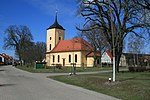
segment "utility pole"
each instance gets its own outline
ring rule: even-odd
[[[112,1],[108,0],[109,4],[110,15],[111,19],[111,29],[112,37],[113,47],[113,51],[112,49],[113,53],[113,76],[112,74],[113,78],[113,82],[115,82],[116,76],[116,74],[115,69],[116,71],[115,66],[115,51],[114,38],[114,31],[113,26],[114,28],[112,18],[112,11],[110,6],[111,2]]]

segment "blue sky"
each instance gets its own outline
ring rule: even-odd
[[[4,33],[5,29],[10,25],[25,25],[29,27],[34,38],[34,41],[37,42],[37,41],[46,42],[46,29],[51,25],[54,23],[55,18],[56,8],[58,11],[58,20],[59,24],[63,26],[66,30],[65,31],[65,39],[71,39],[75,36],[76,36],[78,32],[75,27],[76,26],[81,25],[81,27],[83,23],[83,19],[79,16],[76,15],[77,11],[77,7],[76,0],[0,0],[0,53],[5,53],[9,55],[14,56],[14,51],[12,50],[5,50],[2,48],[4,43],[3,44]],[[150,52],[149,48],[150,50],[149,42],[145,49],[145,53],[149,53]]]
[[[66,30],[65,31],[65,39],[70,39],[77,35],[77,31],[78,32],[75,28],[75,26],[82,24],[83,19],[80,17],[76,15],[77,9],[77,7],[76,0],[0,0],[0,53],[5,53],[9,55],[14,56],[14,51],[12,50],[4,50],[2,47],[4,43],[3,44],[4,33],[5,29],[10,25],[25,25],[29,27],[34,38],[34,40],[35,42],[40,41],[45,42],[46,40],[46,29],[51,25],[52,25],[55,19],[55,13],[57,8],[58,12],[58,20],[59,24],[63,26]]]

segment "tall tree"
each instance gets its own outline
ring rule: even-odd
[[[145,45],[145,40],[143,38],[135,36],[136,35],[132,34],[128,37],[128,52],[136,54],[142,53],[142,51]]]
[[[45,56],[46,48],[46,43],[42,42],[36,42],[35,47],[36,56],[35,54],[36,58],[37,59],[35,60],[40,61],[44,60]]]
[[[118,73],[119,71],[119,65],[120,59],[122,52],[123,48],[123,44],[124,40],[129,33],[132,33],[137,35],[137,36],[141,35],[135,30],[140,29],[148,28],[145,26],[149,24],[145,24],[144,22],[137,23],[133,23],[133,18],[135,22],[136,21],[139,20],[140,16],[138,11],[135,7],[134,8],[135,4],[129,0],[79,0],[79,4],[80,6],[79,11],[81,15],[82,16],[86,19],[85,26],[92,22],[92,23],[96,23],[88,29],[84,30],[85,29],[79,29],[82,31],[87,31],[92,29],[96,29],[98,28],[105,36],[108,42],[111,46],[112,50],[115,50],[115,55],[113,55],[116,59],[116,67]],[[114,47],[113,45],[114,42]]]
[[[99,51],[100,57],[99,58],[100,62],[99,60],[100,64],[100,66],[102,66],[101,59],[102,54],[107,50],[105,49],[108,49],[110,47],[108,42],[107,42],[105,37],[103,33],[101,33],[101,30],[97,29],[93,29],[89,31],[84,31],[80,33],[84,38],[85,36],[86,41],[87,39],[89,43],[93,46],[94,50],[94,67],[96,64],[96,59],[97,61],[96,56],[97,51]],[[86,26],[85,30],[90,28],[91,25],[93,25],[91,22],[90,26]]]
[[[150,0],[133,0],[133,2],[145,9],[150,10]]]
[[[35,43],[33,42],[29,44],[27,48],[24,49],[24,52],[22,52],[23,58],[23,60],[26,62],[24,63],[32,64],[36,61],[41,61],[42,62],[43,61],[45,57],[46,45],[44,42],[37,42]]]
[[[140,54],[143,52],[141,51],[145,49],[143,49],[145,46],[145,39],[144,39],[140,37],[138,37],[133,34],[131,34],[128,38],[128,42],[127,49],[128,47],[128,52],[132,54],[133,58],[132,56],[133,60],[134,67],[136,65],[139,65],[140,63],[139,54]]]
[[[9,26],[5,31],[6,36],[7,35],[4,39],[4,48],[7,49],[14,49],[19,58],[19,60],[22,60],[22,51],[24,47],[25,49],[28,45],[33,39],[32,35],[28,27],[26,26],[20,26],[13,25]]]

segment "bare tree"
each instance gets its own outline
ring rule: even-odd
[[[33,39],[32,35],[28,27],[26,26],[20,26],[12,25],[10,26],[6,29],[5,34],[7,35],[4,39],[4,48],[7,49],[13,49],[15,50],[17,55],[18,55],[20,61],[21,59],[22,61],[22,51],[24,47],[25,49],[28,45],[28,43],[30,43]]]
[[[133,2],[145,9],[150,10],[150,0],[133,0]]]
[[[36,60],[38,61],[42,61],[45,57],[46,47],[46,43],[42,42],[36,42],[35,47],[35,51],[37,54],[33,56],[36,56]]]
[[[42,62],[43,61],[45,57],[46,45],[44,42],[35,42],[37,43],[31,42],[25,49],[24,47],[24,51],[22,53],[23,61],[24,59],[25,63],[32,64],[36,61],[38,61]]]
[[[133,24],[135,24],[144,23],[145,25],[143,29],[141,30],[139,30],[142,35],[142,36],[147,35],[147,32],[149,36],[145,37],[150,39],[150,0],[132,0],[130,1],[134,4],[133,8],[136,9],[136,14],[132,15],[133,18],[132,19],[130,22]]]
[[[86,19],[85,26],[92,22],[92,23],[96,23],[88,29],[84,30],[85,29],[79,29],[82,31],[88,31],[92,29],[96,29],[98,28],[105,36],[108,42],[111,46],[111,47],[113,51],[113,38],[114,40],[115,55],[116,59],[116,71],[119,72],[119,66],[120,58],[122,53],[124,40],[129,33],[133,33],[137,35],[137,36],[141,35],[135,30],[139,29],[143,29],[146,28],[146,24],[143,22],[137,23],[133,23],[133,18],[135,22],[136,21],[139,20],[138,10],[134,7],[135,5],[134,3],[129,0],[109,0],[111,2],[108,2],[108,0],[78,0],[80,1],[78,2],[80,6],[79,11],[81,15],[82,16]],[[112,32],[112,29],[114,31]]]
[[[145,40],[143,38],[135,36],[136,35],[132,34],[128,37],[128,52],[132,53],[136,53],[137,54],[142,53],[142,51],[145,45]]]
[[[92,46],[94,49],[94,67],[96,64],[96,59],[97,61],[96,55],[96,53],[98,50],[100,55],[99,60],[100,64],[98,65],[102,66],[101,59],[102,54],[106,51],[106,49],[110,48],[109,47],[109,43],[107,42],[105,37],[103,33],[100,33],[102,32],[98,29],[93,29],[89,31],[84,31],[80,33],[82,36],[83,38],[84,36],[87,41],[88,39],[88,41]],[[86,26],[85,30],[90,28],[90,26]],[[93,23],[89,24],[92,25],[92,24]]]
[[[133,34],[131,34],[128,38],[128,43],[127,48],[128,46],[128,52],[132,54],[130,55],[133,55],[133,60],[134,66],[137,65],[139,65],[140,64],[139,55],[143,52],[141,51],[145,49],[143,49],[145,46],[145,39],[144,39],[140,37],[138,37]]]

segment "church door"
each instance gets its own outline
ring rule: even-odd
[[[63,59],[63,66],[65,66],[65,59]]]

